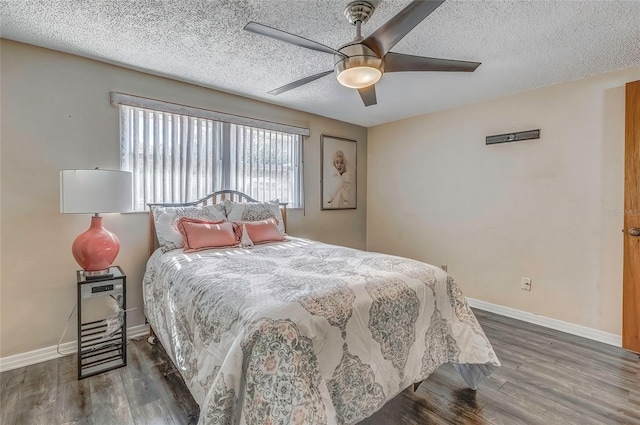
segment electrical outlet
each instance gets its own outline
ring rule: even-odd
[[[532,279],[527,277],[522,277],[521,286],[521,288],[522,290],[531,291],[531,289]]]
[[[440,266],[442,270],[444,270],[446,273],[448,270],[448,266],[445,264],[444,264]]]

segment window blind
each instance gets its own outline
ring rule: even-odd
[[[251,126],[222,122],[204,118],[120,104],[121,158],[121,169],[133,172],[134,210],[145,211],[148,203],[178,203],[194,201],[223,188],[238,190],[260,201],[278,200],[287,203],[290,208],[301,208],[303,204],[303,148],[302,135]]]

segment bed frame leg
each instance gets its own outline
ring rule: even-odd
[[[149,328],[149,335],[147,339],[148,343],[152,345],[154,345],[156,341],[156,335],[150,325]]]
[[[413,390],[414,392],[417,391],[418,387],[420,386],[423,381],[419,381],[421,382],[415,383],[413,385]]]

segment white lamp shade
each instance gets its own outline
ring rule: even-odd
[[[132,211],[132,173],[124,171],[96,169],[92,170],[60,170],[60,213],[115,213]]]

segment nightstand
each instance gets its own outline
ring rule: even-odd
[[[94,278],[87,278],[82,270],[77,271],[78,364],[78,380],[110,370],[125,366],[127,361],[126,314],[126,276],[119,266],[112,266],[104,277]],[[85,314],[93,316],[85,322],[83,314],[83,304],[85,304]]]

